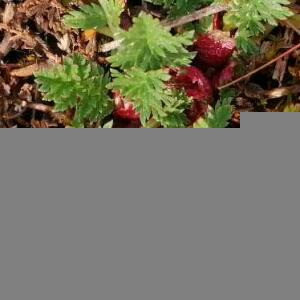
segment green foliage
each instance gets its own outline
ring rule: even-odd
[[[146,72],[142,69],[138,68],[133,68],[122,73],[115,71],[113,73],[114,81],[108,85],[108,88],[119,91],[126,98],[130,99],[134,103],[136,110],[140,113],[142,125],[145,125],[152,115],[156,119],[163,115],[166,115],[163,110],[163,106],[167,99],[166,92],[165,94],[166,87],[165,82],[169,80],[170,76],[165,71],[161,70],[150,71]]]
[[[62,65],[57,65],[52,68],[42,70],[36,74],[36,81],[40,90],[43,94],[43,99],[47,101],[54,101],[56,111],[65,111],[71,109],[75,109],[75,113],[73,125],[77,127],[83,127],[88,122],[93,122],[98,121],[110,114],[113,108],[113,103],[107,95],[107,90],[105,86],[108,84],[109,80],[102,69],[94,63],[91,63],[78,53],[65,59]]]
[[[228,29],[238,28],[239,34],[238,41],[238,46],[245,52],[250,54],[254,52],[255,48],[253,43],[249,38],[260,35],[264,32],[266,23],[267,24],[276,26],[279,20],[283,20],[294,14],[285,6],[290,4],[290,0],[233,0],[228,3],[230,8],[224,19]],[[227,0],[222,1],[227,3]]]
[[[134,103],[136,109],[140,114],[142,124],[145,126],[151,117],[158,122],[164,127],[186,127],[187,121],[184,111],[190,103],[190,101],[183,92],[177,93],[168,89],[166,82],[170,79],[170,75],[162,68],[189,65],[194,55],[183,47],[192,44],[193,32],[188,32],[182,35],[173,36],[167,29],[161,26],[158,20],[149,15],[141,14],[134,20],[134,24],[128,32],[123,31],[120,35],[122,42],[120,47],[109,59],[113,67],[120,67],[124,72],[111,71],[115,80],[107,86],[112,89],[120,91],[122,95]]]
[[[220,99],[215,106],[213,110],[209,112],[205,118],[201,118],[194,124],[194,128],[226,128],[232,115],[233,107],[231,104],[235,94],[235,91],[232,89],[230,89],[226,91],[221,93]]]
[[[82,29],[95,29],[101,32],[104,28],[108,27],[109,29],[108,34],[112,36],[117,35],[120,31],[119,25],[120,23],[120,16],[124,8],[123,5],[123,1],[119,0],[99,0],[99,4],[91,3],[93,4],[85,5],[81,6],[79,11],[74,10],[64,17],[64,22],[68,27]],[[108,33],[105,31],[101,33]]]
[[[122,31],[123,44],[121,50],[113,57],[112,61],[115,65],[119,65],[123,68],[138,67],[143,67],[147,70],[153,69],[157,69],[163,64],[165,65],[174,60],[174,65],[184,65],[188,64],[190,57],[183,47],[190,44],[191,34],[187,34],[188,36],[174,37],[166,30],[160,26],[158,21],[153,19],[150,15],[146,15],[141,16],[135,20],[135,25],[131,28],[129,32],[124,32],[119,28],[120,20],[120,15],[124,8],[124,2],[121,0],[98,0],[100,4],[93,4],[83,5],[79,11],[71,11],[64,19],[66,25],[73,28],[90,29],[96,29],[102,33],[114,37]],[[212,3],[216,4],[223,3],[229,6],[228,13],[224,16],[226,30],[238,29],[237,44],[242,51],[247,54],[254,54],[259,50],[251,38],[259,35],[263,33],[265,29],[265,24],[276,25],[278,21],[288,18],[292,13],[286,6],[291,2],[288,0],[149,0],[149,2],[166,7],[171,18],[181,16],[192,12],[201,7]],[[202,20],[197,28],[200,32],[206,29],[201,27],[209,25]],[[132,54],[137,50],[138,54]],[[122,58],[123,54],[127,57]]]
[[[86,30],[94,29],[113,38],[121,39],[121,46],[108,58],[113,68],[117,68],[119,71],[112,69],[112,81],[97,64],[90,62],[78,54],[65,59],[63,64],[40,72],[36,74],[36,80],[45,100],[54,101],[56,111],[65,111],[74,109],[75,113],[73,125],[78,127],[85,126],[90,122],[101,121],[113,111],[113,103],[108,95],[108,89],[119,91],[123,96],[131,101],[140,114],[142,124],[146,127],[149,120],[167,128],[178,128],[185,127],[189,124],[184,111],[193,103],[184,92],[171,90],[166,82],[171,78],[165,68],[189,66],[195,54],[186,50],[187,46],[192,45],[195,32],[187,31],[188,27],[195,29],[198,34],[212,30],[213,16],[208,16],[198,22],[194,22],[183,27],[185,32],[178,35],[174,35],[156,19],[149,14],[142,13],[137,17],[133,19],[134,25],[127,31],[120,29],[120,16],[124,9],[124,0],[99,0],[97,4],[93,3],[81,6],[78,10],[73,10],[63,18],[68,27]],[[287,18],[293,14],[287,7],[289,0],[145,0],[162,6],[167,9],[169,18],[182,16],[211,3],[216,4],[223,3],[230,7],[224,17],[225,30],[237,30],[236,40],[239,49],[246,54],[254,54],[258,50],[254,37],[258,37],[264,33],[266,24],[276,26],[279,21]],[[220,99],[212,110],[205,117],[200,119],[194,124],[194,128],[222,128],[227,127],[231,116],[233,108],[231,103],[235,95],[231,89],[221,93]]]
[[[187,109],[191,106],[192,100],[188,98],[186,94],[182,91],[178,91],[166,90],[166,93],[169,93],[169,97],[166,97],[165,106],[163,107],[164,115],[158,116],[157,121],[165,128],[184,128],[188,125],[188,120],[184,112]]]
[[[259,49],[256,44],[250,36],[246,34],[241,33],[237,36],[236,40],[237,48],[241,50],[242,50],[243,53],[247,55],[255,55],[259,53]]]
[[[120,91],[125,98],[129,98],[134,105],[136,110],[140,113],[141,122],[145,127],[149,118],[153,118],[164,127],[169,128],[177,128],[186,127],[188,122],[184,112],[192,103],[183,91],[177,91],[169,89],[166,83],[170,78],[169,74],[162,70],[155,70],[146,72],[139,68],[132,68],[134,69],[127,70],[123,73],[113,70],[112,74],[115,79],[107,87],[117,91]]]
[[[144,69],[145,71],[152,70],[156,70],[165,67],[173,67],[189,65],[194,55],[184,48],[184,46],[191,45],[193,37],[193,32],[187,32],[181,35],[173,36],[167,29],[160,25],[159,21],[151,16],[142,13],[138,17],[134,19],[134,24],[129,31],[120,33],[122,41],[121,45],[116,53],[110,57],[110,61],[114,67],[120,67],[123,69],[129,69],[133,67],[138,67]]]
[[[151,0],[147,2],[152,2],[153,4],[160,5],[164,7],[169,10],[169,16],[173,18],[176,17],[182,16],[186,14],[190,13],[196,9],[197,9],[203,5],[205,5],[209,4],[213,2],[213,0]]]

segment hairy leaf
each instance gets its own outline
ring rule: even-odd
[[[164,67],[181,66],[189,65],[194,55],[184,48],[183,46],[192,45],[193,33],[189,32],[181,35],[173,36],[167,29],[160,25],[159,21],[151,16],[142,13],[138,17],[134,19],[134,24],[128,32],[122,32],[120,35],[122,39],[121,46],[115,54],[111,56],[110,61],[114,67],[120,67],[124,69],[129,69],[133,67],[138,67],[143,69],[146,71],[159,69]]]
[[[106,85],[109,81],[108,77],[104,74],[104,70],[95,64],[90,62],[78,53],[65,59],[62,65],[57,65],[49,69],[44,69],[36,74],[36,81],[40,90],[43,94],[43,99],[47,101],[54,101],[56,111],[65,111],[69,109],[75,109],[75,113],[73,126],[82,127],[87,122],[93,122],[98,121],[110,114],[113,108],[113,103],[107,95]]]
[[[230,89],[226,91],[221,93],[221,98],[217,103],[214,109],[208,113],[208,114],[205,118],[201,118],[194,124],[194,128],[225,128],[228,124],[232,114],[233,108],[231,104],[235,94],[235,90]]]
[[[264,32],[265,26],[267,24],[276,26],[279,20],[283,20],[293,15],[293,14],[286,6],[290,4],[290,0],[235,0],[231,1],[223,0],[223,2],[226,2],[230,7],[229,11],[224,18],[227,29],[231,29],[238,28],[239,33],[238,46],[245,52],[251,54],[256,50],[253,43],[249,42],[249,38],[260,34]]]
[[[164,103],[167,102],[166,88],[165,82],[169,80],[170,76],[165,71],[161,70],[150,71],[146,72],[142,69],[138,68],[133,68],[124,72],[126,73],[113,72],[114,81],[107,86],[115,91],[120,91],[123,96],[129,99],[134,104],[135,108],[140,114],[142,124],[145,125],[152,115],[156,119],[161,116],[165,116],[166,114],[163,110]]]
[[[120,0],[99,0],[99,4],[94,3],[86,5],[81,6],[79,11],[74,10],[64,17],[64,22],[67,26],[72,28],[87,29],[95,29],[101,31],[103,28],[108,27],[112,36],[118,34],[120,31],[119,25],[120,23],[120,16],[124,8],[124,2]]]
[[[188,125],[188,120],[186,115],[184,112],[192,105],[192,100],[182,91],[177,91],[170,90],[166,91],[171,95],[167,97],[168,101],[167,100],[163,109],[165,115],[160,116],[157,120],[164,128],[184,128]]]

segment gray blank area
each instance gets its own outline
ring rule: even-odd
[[[290,135],[277,133],[281,138],[281,142],[269,135],[249,132],[243,129],[231,133],[215,133],[183,135],[178,131],[169,131],[158,141],[156,131],[151,142],[150,133],[145,133],[136,140],[137,132],[132,132],[133,144],[120,143],[113,134],[93,134],[72,138],[72,130],[60,141],[51,142],[49,136],[39,138],[39,147],[30,152],[24,145],[18,152],[14,141],[2,146],[2,161],[0,203],[0,300],[78,300],[163,300],[167,299],[178,300],[257,300],[298,300],[300,295],[299,220],[299,165],[297,139],[289,139]],[[45,150],[54,143],[58,146],[51,152]]]

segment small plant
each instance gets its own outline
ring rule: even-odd
[[[228,125],[232,115],[233,107],[231,104],[234,98],[234,94],[235,94],[234,90],[229,90],[222,93],[220,99],[217,103],[214,108],[207,112],[206,116],[199,118],[194,124],[194,128],[224,128]]]
[[[115,71],[113,74],[114,80],[108,86],[108,87],[118,91],[125,97],[131,100],[136,110],[140,114],[140,118],[143,125],[146,126],[148,121],[153,118],[160,123],[169,127],[171,123],[176,127],[182,127],[183,122],[187,123],[184,113],[184,108],[188,107],[190,102],[191,102],[185,94],[172,91],[167,84],[170,78],[169,74],[162,70],[155,70],[146,72],[139,68],[133,68],[123,73]]]
[[[257,49],[251,38],[263,34],[266,24],[276,26],[278,21],[283,20],[293,15],[293,14],[286,6],[290,4],[290,0],[233,0],[231,1],[223,0],[229,4],[229,9],[224,18],[227,30],[238,29],[237,41],[238,47],[246,53],[250,54],[254,53]]]
[[[62,64],[36,73],[36,81],[45,100],[54,102],[56,111],[74,111],[73,126],[83,127],[95,122],[100,122],[107,117],[138,121],[144,127],[192,127],[196,128],[227,127],[232,114],[234,95],[232,89],[219,94],[218,87],[234,79],[236,64],[233,60],[233,55],[253,55],[257,49],[255,39],[264,33],[266,24],[275,26],[278,22],[291,16],[292,12],[287,7],[289,0],[153,0],[149,1],[164,8],[167,13],[167,21],[187,14],[208,5],[226,5],[222,14],[203,18],[198,22],[180,27],[173,31],[151,15],[143,12],[132,18],[132,26],[127,30],[121,29],[122,14],[127,11],[126,0],[99,0],[98,3],[85,4],[77,10],[72,10],[63,18],[66,27],[84,30],[93,30],[105,36],[107,40],[118,42],[118,47],[114,48],[107,59],[110,65],[106,73],[102,67],[78,54],[65,58]]]
[[[57,65],[49,69],[44,69],[36,74],[36,81],[43,96],[44,100],[50,101],[54,101],[56,111],[65,111],[75,109],[75,113],[73,121],[73,126],[78,127],[83,127],[89,123],[99,121],[111,113],[113,109],[113,103],[108,95],[108,91],[106,87],[109,81],[109,77],[105,74],[103,69],[95,64],[90,62],[80,55],[76,54],[65,59],[62,65]]]
[[[116,53],[109,57],[113,67],[120,67],[123,69],[140,68],[146,71],[160,69],[166,67],[172,67],[189,65],[195,54],[189,52],[185,47],[192,44],[193,38],[193,32],[188,32],[181,35],[173,36],[167,29],[160,25],[158,20],[149,15],[143,13],[134,19],[134,24],[128,32],[124,31],[120,35],[122,42]]]

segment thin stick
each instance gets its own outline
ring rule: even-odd
[[[163,20],[160,24],[169,29],[177,27],[203,18],[223,11],[225,11],[229,8],[226,6],[210,6],[196,11],[192,13],[174,20]],[[122,40],[116,40],[105,44],[100,47],[100,52],[104,53],[118,48],[121,44]]]
[[[226,6],[209,6],[194,12],[185,16],[183,16],[175,20],[165,20],[161,22],[162,25],[168,28],[173,28],[184,25],[211,15],[227,10],[229,8]]]
[[[300,43],[299,43],[272,60],[265,64],[252,71],[245,75],[240,77],[233,81],[225,85],[218,87],[219,91],[220,90],[227,88],[240,82],[248,78],[262,70],[278,61],[280,59],[290,54],[296,50],[300,48]]]

